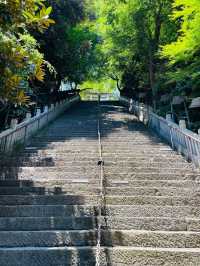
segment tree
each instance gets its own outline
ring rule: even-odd
[[[50,0],[48,2],[53,8],[52,18],[56,23],[43,35],[36,33],[35,35],[40,44],[40,49],[42,53],[44,53],[45,58],[55,67],[57,73],[56,77],[49,75],[46,76],[45,83],[39,85],[41,90],[48,92],[50,90],[58,90],[62,80],[67,80],[71,83],[79,84],[83,81],[87,79],[91,72],[94,72],[94,68],[96,63],[96,55],[95,51],[98,40],[96,33],[93,32],[90,27],[90,22],[87,18],[83,1],[76,1],[72,0],[64,1],[58,0],[54,1]]]
[[[95,1],[96,5],[97,21],[97,28],[102,36],[103,40],[102,50],[103,50],[106,59],[105,68],[106,72],[110,73],[110,76],[117,81],[117,86],[122,90],[127,92],[134,88],[140,90],[147,90],[149,87],[153,93],[154,92],[161,67],[159,66],[163,64],[158,55],[159,47],[164,44],[175,38],[175,26],[173,22],[171,22],[168,15],[170,14],[172,9],[170,0],[158,0],[154,1],[150,0],[130,0],[124,1],[120,0],[110,1],[105,0],[103,1]]]
[[[0,3],[0,78],[0,89],[1,105],[3,109],[9,110],[13,104],[17,106],[24,105],[28,100],[26,93],[31,90],[29,81],[36,79],[42,81],[45,73],[43,67],[46,62],[44,59],[42,54],[38,51],[38,43],[30,33],[30,29],[34,28],[43,33],[54,21],[49,18],[52,8],[50,7],[45,7],[43,0],[29,0],[25,2],[7,0]]]
[[[199,60],[200,48],[200,32],[199,28],[200,18],[200,2],[197,0],[175,0],[173,6],[174,9],[172,19],[174,21],[179,21],[180,27],[177,38],[175,41],[163,46],[162,53],[161,52],[162,57],[167,58],[169,63],[168,66],[168,78],[175,81],[178,89],[180,87],[179,94],[182,90],[182,93],[187,93],[187,90],[190,89],[196,94],[198,94],[199,80],[200,73],[199,72],[200,58]]]

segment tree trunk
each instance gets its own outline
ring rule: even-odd
[[[155,95],[156,97],[154,88],[155,82],[155,71],[154,60],[153,56],[154,58],[151,47],[149,50],[149,76],[150,88],[152,93],[153,99],[153,108],[155,112],[156,108],[156,102]]]
[[[156,95],[154,86],[155,84],[155,77],[156,69],[155,60],[155,56],[158,50],[160,41],[160,37],[162,22],[162,17],[161,19],[162,11],[162,3],[161,3],[157,14],[155,17],[155,28],[154,37],[150,40],[149,51],[149,75],[150,87],[152,92],[153,100],[153,104],[154,112],[156,109]]]

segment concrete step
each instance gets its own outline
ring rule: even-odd
[[[80,246],[97,246],[97,230],[84,230],[62,231],[50,231],[16,231],[0,232],[0,247],[37,247],[44,247],[75,246],[79,247]]]
[[[185,162],[185,163],[177,161],[174,160],[173,162],[169,161],[158,162],[148,161],[142,163],[143,168],[147,167],[152,168],[166,168],[166,162],[170,169],[171,168],[181,168],[188,169],[194,166],[190,164]],[[109,162],[105,160],[104,161],[105,168],[108,167],[112,167],[124,169],[133,167],[141,167],[141,162],[139,161],[131,161],[133,162],[121,161]]]
[[[118,266],[127,265],[144,265],[153,266],[157,265],[170,266],[174,265],[179,266],[187,265],[194,266],[199,265],[200,257],[200,249],[198,248],[193,249],[183,248],[161,248],[127,247],[116,247],[108,248],[102,247],[100,257],[101,258],[100,263],[101,266],[110,265],[120,265]],[[95,261],[96,248],[88,247],[66,247],[46,248],[48,247],[37,248],[31,247],[33,248],[4,248],[0,249],[0,265],[5,266],[27,266],[27,262],[29,266],[46,266],[50,265],[55,266],[64,266],[69,265],[73,266],[82,265],[95,265],[96,259]]]
[[[165,217],[166,216],[159,217],[143,216],[137,217],[139,216],[128,216],[130,217],[122,216],[105,216],[103,217],[102,218],[102,229],[109,230],[142,230],[155,231],[159,230],[164,231],[200,231],[200,220],[195,218],[187,218],[179,217],[181,218]]]
[[[91,147],[91,150],[94,151],[98,149],[98,139],[94,140],[78,139],[76,141],[72,140],[71,141],[69,140],[65,142],[67,143],[59,142],[44,142],[40,141],[36,142],[32,142],[30,146],[25,147],[26,152],[27,151],[32,150],[38,149],[37,150],[41,149],[46,150],[52,149],[57,150],[63,150],[65,151],[73,148],[78,149],[86,148],[88,150],[89,150],[88,148]]]
[[[71,195],[51,195],[35,196],[37,195],[31,196],[32,195],[26,196],[18,195],[4,196],[0,196],[0,206],[17,205],[74,205],[93,204],[97,204],[98,200],[98,196],[94,195],[77,195],[73,194]]]
[[[124,169],[119,173],[105,172],[105,178],[109,180],[122,180],[120,181],[129,180],[165,180],[169,181],[173,180],[182,181],[194,181],[199,182],[200,178],[200,175],[196,173],[183,173],[177,172],[179,173],[167,172],[158,173],[154,172],[151,173],[147,172],[130,172],[128,173],[124,171]]]
[[[102,208],[102,215],[107,216],[123,216],[130,217],[128,216],[147,217],[156,217],[187,218],[200,218],[200,211],[198,207],[191,206],[189,209],[188,206],[156,206],[148,204],[146,205],[107,205]],[[30,205],[18,205],[16,206],[0,206],[0,217],[38,217],[61,216],[88,216],[95,215],[99,212],[97,206],[89,205]]]
[[[6,164],[4,161],[0,163],[0,167],[6,166],[10,167],[8,166],[23,167],[21,166],[30,167],[44,167],[49,166],[47,167],[60,166],[76,166],[83,167],[87,166],[89,167],[93,165],[97,165],[97,163],[99,159],[98,157],[89,159],[80,157],[81,158],[69,158],[69,156],[64,157],[66,158],[60,159],[51,157],[43,156],[44,157],[34,156],[36,157],[28,158],[29,157],[13,158],[11,161],[10,159],[6,161]]]
[[[99,158],[99,154],[88,154],[85,158],[82,154],[77,154],[69,156],[69,154],[46,154],[36,155],[34,154],[29,156],[25,152],[22,157],[22,155],[14,157],[10,157],[6,159],[9,160],[10,164],[23,162],[27,162],[31,161],[35,162],[43,160],[50,161],[57,161],[69,163],[74,162],[78,163],[79,162],[94,162],[98,160]],[[148,158],[147,156],[134,157],[134,153],[132,157],[130,154],[126,156],[121,155],[119,156],[115,154],[107,156],[103,156],[105,162],[110,164],[114,164],[118,163],[122,164],[127,163],[139,163],[140,165],[144,163],[165,163],[166,165],[166,162],[173,163],[188,164],[188,162],[183,158],[179,156],[175,157],[152,157]],[[4,162],[1,162],[2,167]]]
[[[30,180],[19,180],[11,179],[9,180],[0,180],[0,187],[16,187],[29,186],[33,186],[34,183]]]
[[[96,215],[97,213],[97,207],[92,205],[20,205],[16,206],[0,206],[0,217],[40,217],[59,216],[63,216],[61,217],[69,216],[73,216],[77,217],[82,216],[87,216]]]
[[[109,151],[105,150],[103,153],[103,157],[106,159],[111,159],[109,158],[117,159],[117,158],[126,160],[126,158],[131,158],[134,160],[143,160],[141,161],[148,160],[146,161],[157,159],[157,160],[162,159],[166,160],[165,161],[169,159],[174,160],[178,159],[184,160],[184,158],[175,152],[163,151],[157,150],[156,153],[153,151],[148,151],[148,155],[145,151],[146,150],[139,151],[134,149],[130,151],[122,151],[118,150],[114,151]],[[58,154],[62,154],[61,152]],[[149,155],[151,156],[148,156]]]
[[[188,188],[193,187],[191,188],[196,188],[200,186],[200,181],[195,181],[186,179],[186,180],[182,179],[174,180],[173,179],[169,180],[163,180],[159,179],[155,180],[147,179],[136,179],[132,177],[122,178],[117,179],[117,176],[116,178],[112,178],[106,177],[104,180],[104,186],[109,187],[128,187],[126,186],[133,187],[148,187],[146,186],[155,187],[166,187],[164,188],[170,187],[168,188],[173,187],[173,188],[178,187]],[[76,184],[85,184],[95,186],[99,186],[100,182],[99,178],[94,179],[96,178],[90,179],[92,178],[66,179],[68,178],[58,180],[56,179],[43,179],[41,177],[38,181],[24,180],[0,180],[0,188],[7,187],[47,187],[45,188],[51,187],[62,187],[71,184],[69,185]]]
[[[121,187],[106,187],[105,191],[107,195],[118,195],[131,196],[135,195],[152,196],[188,196],[199,197],[200,195],[200,187],[196,187],[192,188],[193,187],[187,188],[180,187],[182,188],[174,187],[153,187],[149,186],[143,187],[134,187],[125,186]]]
[[[1,217],[0,220],[0,230],[3,231],[26,231],[57,230],[88,230],[93,229],[97,227],[97,218],[94,216],[86,216],[74,217],[53,216],[49,217],[11,217],[5,218]]]
[[[105,180],[104,184],[109,187],[128,187],[126,186],[133,187],[163,187],[168,188],[166,187],[171,187],[175,188],[176,187],[181,188],[179,187],[187,188],[191,188],[189,187],[196,188],[200,186],[200,182],[198,181],[186,180],[180,179],[182,180],[153,180],[131,179],[119,179],[105,178]]]
[[[129,186],[124,186],[105,187],[105,193],[108,195],[122,196],[120,195],[129,196],[158,196],[175,196],[190,197],[191,195],[194,197],[200,197],[200,188],[199,186],[184,188],[186,187],[159,187],[143,186],[145,187],[140,186],[136,187],[137,186]],[[100,190],[100,186],[94,186],[86,184],[67,184],[61,187],[56,186],[40,187],[0,187],[0,195],[32,195],[30,194],[47,195],[66,194],[83,195],[88,194],[93,195],[98,194]]]
[[[37,160],[33,160],[33,159],[21,161],[16,161],[12,163],[12,166],[19,167],[64,167],[68,166],[70,169],[75,168],[84,168],[84,170],[87,166],[89,168],[97,166],[98,158],[95,159],[97,160],[85,161],[87,160],[82,161],[81,159],[78,159],[71,161],[48,159],[50,158],[42,159],[38,158]],[[5,166],[5,163],[2,163],[3,166]],[[7,164],[9,167],[10,162]],[[1,168],[1,164],[0,166]]]
[[[113,230],[109,231],[101,231],[101,246],[121,246],[128,247],[126,246],[143,247],[166,248],[200,248],[200,232],[180,231],[155,231],[125,230],[120,230],[116,231]],[[16,232],[10,231],[4,232],[0,231],[0,248],[23,247],[56,247],[77,246],[75,247],[84,246],[97,246],[97,230],[93,230],[83,230],[61,231],[15,231]]]
[[[53,216],[49,217],[0,217],[0,231],[25,231],[58,230],[88,230],[92,229],[97,228],[97,218],[94,216],[66,217]],[[189,218],[157,217],[132,217],[128,216],[124,217],[120,216],[106,216],[102,218],[102,229],[109,230],[148,230],[155,231],[159,230],[164,231],[200,231],[200,219]]]
[[[19,158],[14,158],[5,162],[3,160],[0,164],[0,167],[10,166],[14,167],[51,167],[55,166],[57,167],[62,166],[62,167],[66,166],[85,167],[96,166],[99,159],[98,155],[92,158],[90,158],[81,156],[77,157],[71,158],[66,154],[65,158],[50,157],[46,156],[41,156],[27,157],[27,156]],[[128,167],[139,167],[143,164],[143,167],[166,167],[166,163],[173,168],[189,168],[193,169],[193,165],[188,163],[181,160],[171,160],[161,159],[158,161],[154,161],[153,159],[139,160],[137,159],[133,160],[132,158],[128,159],[108,159],[104,158],[104,162],[105,167],[121,167],[122,169]]]
[[[182,217],[189,218],[199,218],[200,214],[200,210],[196,207],[192,207],[188,208],[188,206],[167,206],[169,205],[161,206],[156,206],[149,204],[145,205],[106,205],[104,209],[102,211],[102,215],[109,216],[127,216],[148,217],[163,217],[180,218],[184,218]]]
[[[97,204],[98,200],[98,196],[94,195],[77,195],[73,194],[71,195],[44,195],[40,196],[36,195],[30,195],[26,196],[18,195],[0,196],[0,206],[19,205],[70,205],[75,204],[73,205],[93,204]],[[105,200],[105,204],[112,205],[143,205],[150,204],[156,206],[156,205],[161,206],[169,205],[170,206],[198,206],[200,203],[200,198],[195,198],[188,196],[189,197],[173,196],[126,196],[122,195],[122,196],[116,195],[118,196],[106,196],[104,200]]]
[[[169,160],[170,161],[178,161],[188,163],[183,157],[177,154],[168,154],[160,155],[160,156],[155,154],[150,157],[145,154],[138,154],[138,157],[136,152],[136,155],[135,152],[137,151],[132,152],[134,153],[122,153],[118,152],[114,153],[104,153],[103,156],[105,160],[109,162],[116,161],[128,161],[133,162],[138,161],[142,163],[146,161],[155,162],[165,162]]]
[[[61,187],[55,186],[55,187],[50,185],[47,187],[0,187],[0,195],[29,195],[33,194],[38,195],[54,195],[69,194],[73,194],[81,197],[81,195],[88,194],[94,195],[99,193],[100,189],[96,186],[92,186],[86,183],[86,184],[78,184],[73,183],[75,184],[65,184],[67,185]]]
[[[83,172],[81,173],[87,172],[91,172],[92,170],[93,174],[99,170],[99,168],[97,164],[95,165],[89,165],[91,166],[86,165],[81,167],[79,165],[69,166],[63,166],[59,167],[55,166],[49,167],[19,167],[13,168],[15,167],[10,167],[10,171],[16,172],[17,170],[19,173],[23,172],[27,172],[27,174],[45,172],[43,171],[50,173],[55,172],[59,174],[62,172],[71,172],[76,171],[76,173]],[[128,166],[123,169],[123,172],[125,169],[127,173],[131,173],[129,172],[136,173],[140,172],[149,173],[157,173],[157,174],[161,173],[184,174],[188,174],[197,173],[196,171],[191,169],[189,165],[185,165],[187,166],[183,168],[176,167],[172,168],[173,167],[167,168],[166,166],[161,168],[160,167],[136,166],[134,167]],[[111,172],[113,174],[118,173],[118,174],[122,172],[120,167],[119,166],[113,167],[115,166],[106,166],[105,168],[104,166],[105,173],[107,173]],[[1,168],[2,172],[3,171],[7,169]]]
[[[58,173],[61,171],[69,172],[72,171],[78,171],[76,172],[83,171],[94,171],[99,169],[97,162],[96,163],[95,165],[91,165],[83,164],[83,166],[79,166],[78,164],[72,165],[67,165],[59,167],[60,166],[44,167],[34,167],[30,166],[26,167],[19,167],[13,168],[15,167],[10,167],[10,170],[14,170],[12,171],[18,170],[18,172],[26,171],[30,173],[33,172],[43,172],[45,169],[45,172],[54,172]],[[1,168],[2,172],[4,169],[5,168]]]
[[[123,144],[126,143],[127,145],[126,147],[131,149],[132,148],[139,149],[145,148],[150,149],[151,146],[154,149],[167,149],[170,151],[172,151],[172,149],[168,148],[170,147],[161,142],[159,143],[157,143],[149,141],[143,141],[131,139],[128,140],[123,138],[119,139],[120,140],[116,139],[116,140],[112,138],[112,140],[110,140],[102,139],[102,143],[105,150],[107,146],[113,148],[116,146],[116,148],[120,148],[124,149],[125,148]]]
[[[76,167],[86,167],[96,166],[99,158],[95,158],[90,160],[86,158],[85,157],[83,161],[81,157],[79,158],[74,158],[74,160],[70,160],[70,158],[66,157],[66,158],[62,160],[60,159],[56,159],[48,157],[44,158],[36,157],[38,158],[26,158],[19,160],[7,161],[7,165],[10,166],[12,163],[12,166],[21,167],[47,167],[45,166],[51,167],[55,166],[56,167],[63,167],[67,166]],[[123,168],[130,167],[140,167],[141,165],[141,161],[135,160],[137,161],[118,161],[120,160],[113,161],[109,161],[105,159],[104,158],[105,166],[106,167],[119,167]],[[194,166],[190,164],[185,162],[175,161],[167,161],[168,165],[173,168],[187,168],[192,167]],[[150,161],[147,160],[142,163],[143,167],[160,167],[158,168],[166,167],[166,161],[167,160],[158,162]],[[2,167],[6,165],[3,161],[0,165],[0,167]]]
[[[173,206],[198,206],[200,203],[200,197],[198,198],[193,198],[189,196],[188,197],[174,196],[145,196],[147,195],[141,196],[133,196],[117,195],[115,196],[106,196],[105,199],[105,204],[112,205],[145,205],[149,204],[155,206],[166,206],[164,205]]]
[[[97,179],[93,178],[82,178],[78,177],[80,178],[72,178],[66,179],[68,178],[57,180],[59,179],[44,179],[40,178],[38,181],[26,180],[16,180],[10,179],[4,180],[0,180],[0,188],[3,187],[60,187],[65,186],[71,184],[89,184],[93,186],[95,185],[98,186],[100,181],[99,182],[99,178]]]
[[[28,176],[32,182],[38,182],[46,179],[49,182],[57,180],[59,183],[59,180],[63,181],[65,178],[66,182],[67,184],[71,179],[74,184],[76,179],[78,184],[79,181],[81,184],[80,180],[89,180],[93,181],[93,179],[98,179],[99,177],[99,173],[96,171],[90,171],[88,170],[87,172],[79,171],[73,172],[72,170],[68,172],[61,172],[57,173],[56,171],[50,172],[45,172],[45,168],[43,172],[42,171],[38,172],[36,171],[32,173],[25,172],[20,173],[10,172],[5,175],[6,177],[6,179],[12,179],[16,176],[17,179],[22,180],[27,180]]]
[[[147,173],[155,173],[159,174],[166,173],[170,173],[175,175],[178,174],[191,174],[196,172],[192,170],[191,171],[190,166],[183,168],[173,167],[175,168],[170,167],[172,168],[165,167],[167,166],[161,168],[159,167],[149,167],[141,166],[139,167],[126,167],[125,169],[127,174],[131,172],[134,173],[140,173],[138,172]],[[108,166],[103,169],[105,169],[105,173],[110,173],[114,174],[117,173],[121,173],[120,171],[120,167],[110,167]]]

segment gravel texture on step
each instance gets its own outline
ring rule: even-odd
[[[89,216],[97,214],[98,207],[91,205],[30,205],[24,205],[18,206],[0,206],[0,217],[36,217],[59,216]],[[134,216],[141,217],[139,216],[154,217],[160,217],[164,216],[174,218],[180,218],[184,217],[191,218],[200,218],[200,210],[198,207],[178,206],[164,206],[142,205],[107,205],[104,207],[102,207],[102,215],[115,216]]]
[[[106,248],[102,247],[100,256],[101,256],[100,266],[104,266],[108,265],[114,265],[121,266],[128,265],[132,266],[134,265],[139,266],[144,265],[153,266],[157,265],[170,266],[174,265],[179,266],[187,265],[194,266],[199,265],[200,259],[200,249],[176,249],[170,248],[138,248],[134,247],[126,248],[122,247],[110,248]],[[82,265],[80,266],[95,265],[95,259],[96,249],[89,247],[60,248],[32,248],[4,249],[0,249],[0,266],[27,266],[27,264],[30,266],[65,266],[69,265],[73,266]]]
[[[186,232],[178,231],[180,232],[166,231],[154,231],[124,230],[112,231],[106,230],[107,231],[101,230],[101,246],[127,246],[144,247],[167,248],[200,248],[200,232]],[[0,231],[0,247],[48,247],[83,246],[97,246],[97,231],[95,227],[93,230],[87,230],[57,231],[53,230],[49,231],[17,231],[13,232],[13,231],[4,232]]]

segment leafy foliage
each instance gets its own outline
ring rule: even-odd
[[[173,42],[166,45],[162,48],[162,52],[161,56],[168,59],[168,76],[170,80],[174,80],[177,84],[177,88],[181,86],[182,90],[181,91],[182,94],[188,94],[188,92],[197,96],[200,83],[199,81],[200,73],[199,69],[200,63],[199,53],[200,51],[200,32],[199,28],[200,20],[200,2],[197,0],[185,1],[187,0],[176,0],[173,5],[174,11],[171,17],[173,21],[180,21],[180,28],[177,40]],[[184,86],[180,84],[185,84]]]
[[[168,16],[172,8],[170,0],[158,0],[154,1],[148,0],[130,0],[124,1],[116,0],[111,2],[106,0],[103,1],[95,1],[96,6],[97,22],[95,23],[103,39],[102,50],[104,54],[106,62],[105,65],[105,72],[109,73],[110,77],[116,80],[119,88],[130,95],[134,93],[133,90],[149,90],[154,91],[158,77],[157,72],[161,70],[160,66],[161,62],[158,56],[159,47],[175,37],[173,31],[175,26],[170,20]]]
[[[26,104],[28,99],[24,93],[30,90],[29,81],[34,79],[43,80],[44,76],[43,65],[44,64],[43,55],[38,50],[38,45],[36,41],[29,32],[29,27],[34,27],[41,31],[43,31],[48,28],[50,24],[55,23],[49,17],[51,11],[50,7],[46,8],[43,0],[27,1],[25,2],[8,0],[0,4],[1,15],[0,20],[0,89],[1,87],[0,95],[4,104],[7,103],[18,105]]]
[[[58,90],[62,80],[66,80],[71,83],[80,84],[88,78],[93,75],[97,66],[97,60],[98,54],[96,50],[98,42],[98,35],[91,29],[89,16],[87,18],[85,7],[83,1],[75,1],[71,0],[65,1],[58,0],[54,1],[49,0],[48,2],[53,8],[52,18],[56,23],[50,29],[46,31],[44,35],[36,33],[35,36],[41,45],[40,49],[43,53],[46,59],[55,67],[57,74],[56,78],[51,75],[46,76],[44,84],[40,84],[40,90],[48,92],[49,90]]]

